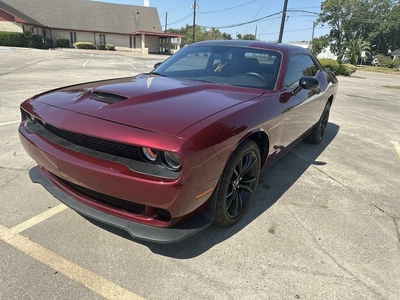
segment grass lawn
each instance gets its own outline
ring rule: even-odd
[[[380,67],[371,66],[367,65],[363,65],[361,66],[357,66],[357,70],[367,71],[372,72],[384,73],[389,74],[400,75],[400,71],[395,69]]]

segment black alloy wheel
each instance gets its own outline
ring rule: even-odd
[[[308,136],[307,141],[313,144],[318,144],[321,142],[324,135],[325,134],[328,123],[331,105],[328,101],[325,106],[322,114],[317,124]]]
[[[246,211],[254,195],[257,185],[260,173],[260,152],[256,143],[251,140],[247,140],[237,148],[229,160],[222,175],[219,187],[215,219],[215,223],[221,226],[231,226],[240,220]]]

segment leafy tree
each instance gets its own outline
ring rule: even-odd
[[[347,47],[344,53],[346,57],[350,58],[350,62],[354,65],[356,65],[360,56],[363,51],[365,51],[364,61],[365,59],[366,61],[367,56],[371,54],[370,46],[369,42],[365,42],[359,39],[352,39],[347,43]]]
[[[243,40],[255,40],[256,38],[256,36],[252,34],[246,34],[243,36]]]
[[[206,27],[199,26],[201,25],[196,25],[195,28],[195,41],[197,42],[207,40],[222,40],[224,39],[229,40],[233,39],[231,35],[224,32],[222,32],[218,29],[214,28],[209,29],[208,31]],[[193,26],[189,26],[188,24],[184,27],[179,28],[181,29],[168,29],[167,31],[171,33],[178,33],[186,35],[182,38],[182,43],[183,45],[192,43],[193,39]]]
[[[239,35],[238,33],[236,38],[239,40],[242,40],[243,39],[242,34],[239,33]]]
[[[330,40],[328,35],[325,35],[318,38],[314,38],[311,44],[311,48],[310,49],[313,54],[316,55],[320,54],[329,44]]]
[[[351,19],[352,15],[356,14],[360,7],[362,0],[326,0],[321,3],[321,13],[317,21],[319,23],[328,23],[331,27],[330,31],[329,36],[332,42],[331,47],[331,51],[336,54],[337,54],[339,59],[343,57],[345,49],[345,41],[353,37],[353,32],[350,19]]]
[[[346,51],[347,43],[351,40],[355,40],[359,39],[370,42],[372,50],[376,53],[385,53],[389,50],[400,48],[400,2],[392,0],[326,0],[321,3],[321,13],[317,21],[319,23],[326,23],[332,27],[328,36],[331,44],[331,51],[338,55],[340,60]]]

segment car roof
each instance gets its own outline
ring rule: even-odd
[[[266,42],[251,40],[213,40],[209,41],[197,42],[188,46],[228,46],[235,47],[256,48],[273,50],[285,53],[299,52],[310,53],[309,50],[299,46],[288,44],[282,43]]]

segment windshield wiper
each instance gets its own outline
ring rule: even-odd
[[[199,79],[193,78],[185,78],[183,79],[196,81],[208,83],[213,83],[215,84],[216,82],[208,80]]]

